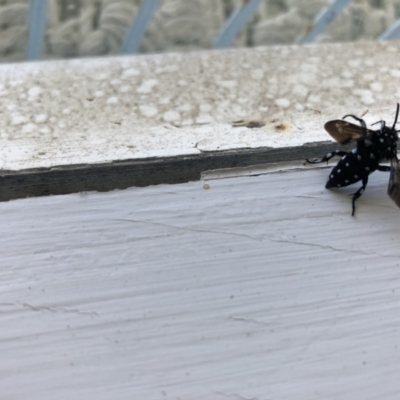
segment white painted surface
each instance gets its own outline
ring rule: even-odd
[[[108,162],[116,160],[189,154],[196,154],[203,150],[261,147],[281,147],[301,145],[310,142],[330,140],[322,128],[325,121],[351,113],[361,115],[368,109],[367,122],[375,122],[380,119],[393,120],[396,102],[400,100],[400,70],[398,64],[399,52],[396,42],[371,42],[305,46],[292,46],[222,51],[206,51],[196,53],[110,58],[8,65],[0,65],[0,169],[16,170],[61,165]],[[231,128],[231,122],[240,119],[265,119],[266,125],[259,129]]]
[[[179,185],[164,185],[103,193],[93,193],[19,200],[0,204],[1,242],[0,295],[0,397],[9,400],[97,399],[196,400],[200,399],[319,400],[383,400],[398,399],[400,354],[399,315],[400,303],[400,212],[385,194],[389,174],[372,174],[367,190],[359,201],[355,217],[351,218],[351,202],[348,196],[355,188],[334,192],[323,189],[329,170],[308,168],[260,175],[212,179]]]

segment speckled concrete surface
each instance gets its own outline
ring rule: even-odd
[[[395,102],[400,101],[400,73],[398,42],[365,42],[367,43],[276,47],[223,51],[213,51],[189,53],[6,65],[0,66],[0,169],[19,169],[148,157],[198,153],[202,150],[211,150],[262,146],[279,147],[299,145],[313,141],[324,141],[329,139],[322,127],[326,120],[340,117],[347,113],[362,114],[369,109],[365,117],[368,122],[393,118]],[[260,128],[232,127],[231,122],[239,119],[262,119],[266,124]]]

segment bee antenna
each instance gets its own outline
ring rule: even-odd
[[[398,119],[399,111],[399,103],[397,103],[396,113],[394,122],[392,127],[392,131],[394,129]]]

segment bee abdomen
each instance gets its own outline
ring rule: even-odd
[[[360,181],[371,173],[377,169],[377,160],[370,155],[374,153],[366,152],[360,152],[354,151],[346,154],[332,170],[325,186],[327,189],[337,187],[344,187]]]

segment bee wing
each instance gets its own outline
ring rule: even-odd
[[[355,141],[361,137],[365,133],[365,129],[362,127],[343,120],[332,120],[325,123],[324,127],[326,131],[330,134],[330,136],[334,139],[340,144],[344,145],[352,141]],[[373,134],[373,131],[367,129],[367,135]]]
[[[400,206],[400,167],[398,158],[396,157],[390,160],[391,167],[390,172],[390,176],[388,188],[388,192],[387,190],[388,195],[394,202],[399,208]]]

